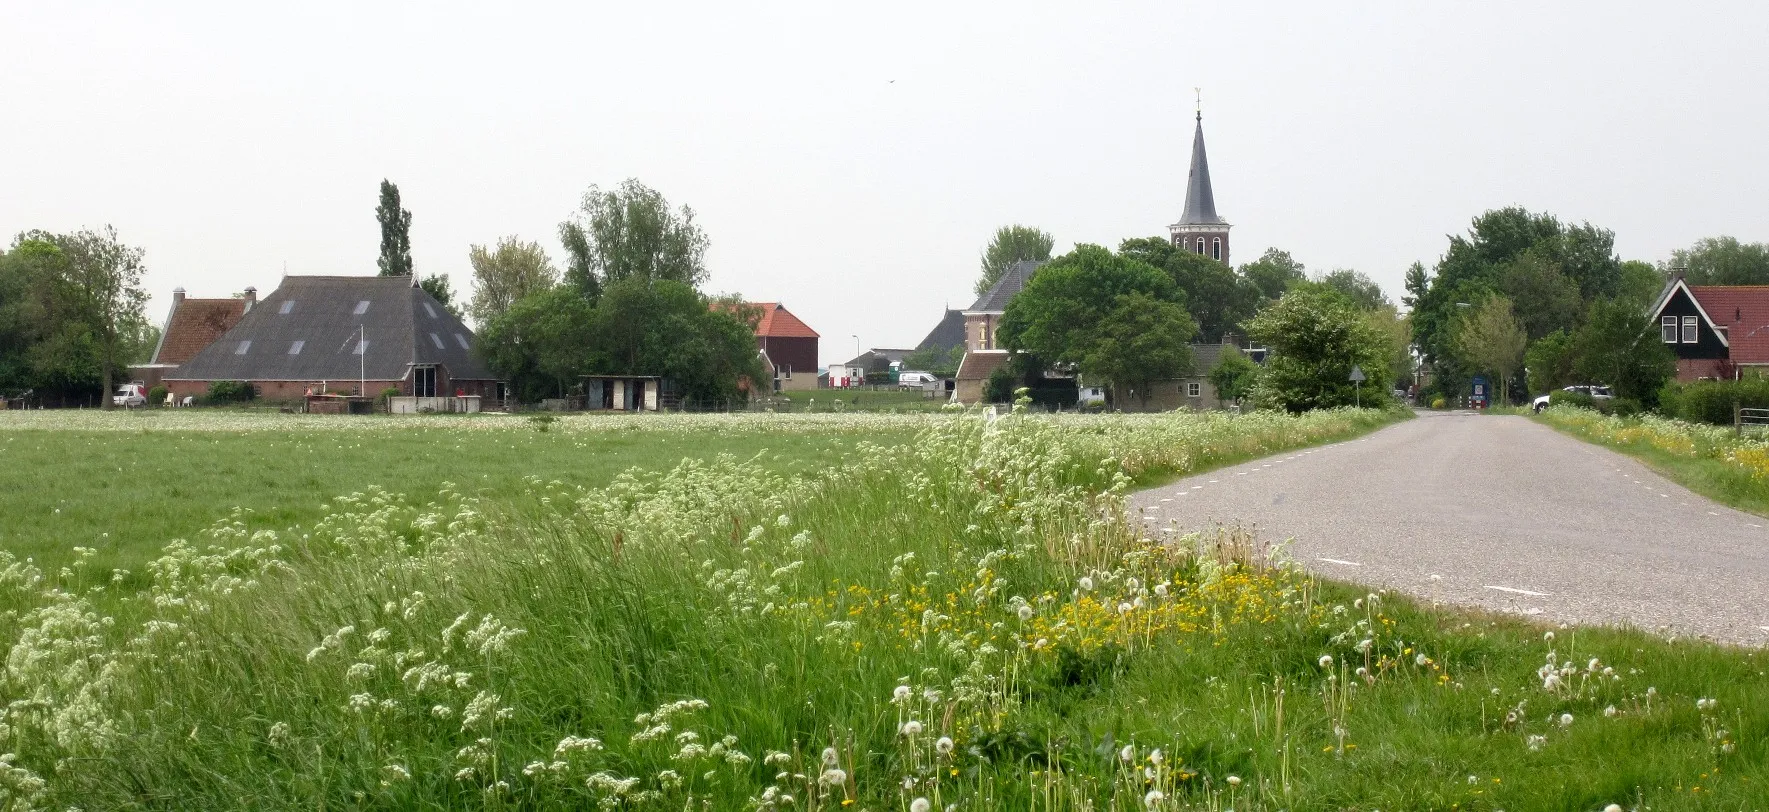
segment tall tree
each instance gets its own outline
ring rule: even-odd
[[[1153,383],[1191,375],[1195,360],[1188,344],[1197,327],[1179,304],[1139,291],[1132,291],[1115,297],[1111,308],[1093,329],[1091,338],[1078,363],[1087,374],[1110,382],[1119,397],[1135,396],[1146,408]]]
[[[143,250],[120,243],[114,228],[107,226],[98,231],[84,230],[63,236],[36,232],[25,239],[53,243],[65,260],[59,264],[72,313],[87,333],[100,371],[104,396],[101,401],[104,408],[109,408],[117,374],[131,359],[144,326],[147,294],[140,284],[145,271]]]
[[[1509,404],[1509,383],[1523,362],[1528,339],[1522,325],[1514,314],[1511,301],[1503,296],[1492,296],[1474,307],[1457,332],[1457,345],[1460,354],[1471,368],[1492,373],[1498,382],[1500,403]]]
[[[974,290],[979,296],[995,284],[1008,267],[1019,261],[1047,261],[1051,259],[1054,242],[1052,235],[1038,228],[1016,224],[999,228],[981,255],[981,273]]]
[[[1577,383],[1574,367],[1574,336],[1564,330],[1556,330],[1530,345],[1525,354],[1524,364],[1528,389],[1532,395],[1541,395],[1570,384]]]
[[[468,257],[473,273],[473,291],[469,311],[476,323],[483,325],[505,312],[515,302],[530,294],[551,288],[558,284],[558,272],[538,242],[525,242],[513,235],[498,239],[494,248],[470,244]]]
[[[1224,351],[1215,367],[1208,372],[1208,379],[1215,390],[1219,401],[1230,402],[1238,402],[1252,391],[1260,370],[1257,364],[1239,352],[1230,352]]]
[[[1690,248],[1673,251],[1672,260],[1663,267],[1667,272],[1674,268],[1686,268],[1686,279],[1691,284],[1714,285],[1769,285],[1769,243],[1742,243],[1731,235],[1700,239]]]
[[[1644,310],[1628,302],[1617,300],[1600,300],[1591,306],[1585,322],[1573,339],[1574,369],[1587,383],[1610,385],[1618,397],[1634,399],[1649,407],[1655,406],[1659,390],[1676,372],[1675,354],[1660,340],[1659,327]]]
[[[380,251],[377,263],[381,276],[407,276],[413,273],[410,238],[411,212],[402,208],[400,194],[397,186],[384,178],[380,186],[380,197],[376,212],[381,234]]]
[[[1257,286],[1238,277],[1226,264],[1194,252],[1174,251],[1167,259],[1164,267],[1178,288],[1186,310],[1198,326],[1198,341],[1215,343],[1236,330],[1257,311],[1262,294]]]
[[[1239,270],[1240,275],[1257,288],[1265,300],[1277,300],[1294,283],[1306,280],[1305,266],[1293,258],[1287,251],[1269,247],[1257,260],[1242,265]]]
[[[1262,406],[1294,412],[1353,405],[1359,394],[1349,376],[1354,364],[1366,374],[1363,388],[1373,394],[1385,392],[1392,381],[1388,360],[1392,352],[1387,337],[1370,325],[1367,319],[1342,293],[1306,286],[1292,291],[1259,312],[1248,325],[1250,336],[1271,350],[1264,369],[1253,390],[1253,399]]]
[[[595,312],[592,304],[569,288],[557,287],[534,292],[516,301],[481,325],[476,346],[489,367],[502,378],[510,382],[519,400],[531,402],[544,398],[564,396],[590,370]]]
[[[1530,340],[1537,340],[1555,330],[1575,328],[1580,320],[1584,306],[1578,284],[1561,272],[1559,266],[1532,248],[1502,266],[1498,271],[1497,286],[1513,305],[1516,315]]]
[[[1361,310],[1372,310],[1393,306],[1378,283],[1360,271],[1341,268],[1321,275],[1313,283],[1338,291]]]
[[[1426,271],[1422,263],[1415,261],[1406,272],[1404,285],[1406,293],[1402,300],[1403,304],[1410,309],[1416,309],[1429,289],[1430,281]]]
[[[567,281],[591,299],[611,283],[630,278],[677,282],[697,289],[708,276],[703,259],[710,241],[694,221],[694,211],[685,205],[673,211],[664,196],[635,179],[628,179],[615,189],[605,190],[593,185],[585,193],[578,213],[560,225],[560,234],[568,255]]]

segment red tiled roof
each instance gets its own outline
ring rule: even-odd
[[[244,299],[194,299],[186,298],[175,308],[153,362],[157,364],[181,365],[211,344],[234,326],[245,312]]]
[[[1730,348],[1729,357],[1734,363],[1755,364],[1769,363],[1769,286],[1692,286],[1688,289],[1717,327],[1726,329]]]
[[[761,309],[761,317],[757,324],[755,335],[776,338],[816,338],[820,335],[778,303],[754,303],[754,306]]]
[[[996,370],[1005,366],[1011,358],[1010,354],[1005,352],[969,352],[964,355],[955,378],[959,380],[983,380],[989,378]]]

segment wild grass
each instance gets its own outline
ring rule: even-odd
[[[687,458],[709,460],[723,453],[753,460],[762,469],[812,477],[840,467],[860,439],[888,445],[906,443],[926,423],[917,419],[780,416],[736,421],[720,416],[572,416],[548,423],[512,416],[346,417],[166,410],[123,412],[0,412],[0,549],[53,570],[71,563],[75,546],[97,551],[87,565],[106,572],[120,568],[138,572],[171,539],[185,537],[240,510],[247,530],[285,530],[323,518],[333,497],[374,487],[427,501],[449,481],[464,493],[496,503],[525,493],[527,476],[584,487],[602,486],[629,468],[667,469]]]
[[[1369,431],[1393,416],[1349,411],[1304,416],[958,417],[932,422],[906,447],[864,446],[835,474],[800,478],[726,457],[621,477],[596,489],[532,479],[523,495],[494,501],[447,486],[433,500],[369,491],[335,501],[325,518],[297,535],[219,523],[196,544],[172,546],[150,566],[151,585],[126,597],[143,608],[140,620],[109,621],[93,607],[107,579],[78,565],[65,577],[15,563],[0,571],[0,632],[8,641],[1,789],[16,807],[806,809],[1448,809],[1753,808],[1763,805],[1768,717],[1759,655],[1614,631],[1546,630],[1506,619],[1446,613],[1312,579],[1275,548],[1235,531],[1163,545],[1126,521],[1121,498],[1133,479],[1204,464],[1222,449],[1273,451]]]
[[[1604,415],[1592,410],[1561,405],[1544,411],[1537,419],[1561,431],[1635,457],[1660,474],[1708,498],[1757,515],[1769,517],[1769,440],[1761,436],[1738,436],[1732,429],[1646,415],[1627,418]]]

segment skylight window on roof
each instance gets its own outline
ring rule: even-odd
[[[422,304],[429,316],[433,319],[439,318],[438,313],[430,303],[426,302]]]
[[[246,355],[252,342],[249,340],[242,340],[239,343],[235,351],[235,355]]]
[[[296,340],[291,343],[288,353],[290,355],[298,355],[301,351],[304,345],[304,340]]]
[[[358,302],[354,309],[353,314],[356,315],[364,315],[368,310],[371,302],[367,300],[363,300]]]
[[[353,352],[358,355],[364,355],[368,344],[367,340],[363,339],[358,341]]]
[[[286,315],[292,312],[296,300],[290,299],[282,302],[279,308],[279,314]]]
[[[444,344],[440,337],[437,333],[431,332],[429,335],[437,349],[444,349]]]
[[[469,345],[468,341],[464,335],[458,332],[453,334],[456,341],[463,350],[469,349]]]

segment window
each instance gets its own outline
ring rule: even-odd
[[[304,340],[298,340],[291,343],[288,353],[290,355],[298,355],[301,351],[304,345]]]
[[[422,305],[431,318],[434,319],[438,318],[437,312],[431,304],[426,302]]]
[[[1682,343],[1697,343],[1698,339],[1698,325],[1696,316],[1684,316],[1682,322]]]
[[[464,350],[470,349],[469,342],[463,334],[459,333],[454,333],[454,337],[458,345]]]
[[[294,300],[290,299],[282,302],[279,308],[279,314],[286,315],[292,312],[295,302]]]
[[[363,355],[365,354],[368,343],[365,338],[356,343],[353,353],[359,355]]]
[[[444,344],[440,337],[437,333],[430,333],[429,335],[433,343],[437,349],[444,349]]]
[[[1187,396],[1189,397],[1196,398],[1201,397],[1201,383],[1197,382],[1187,382]]]
[[[1212,258],[1219,261],[1222,259],[1222,251],[1221,238],[1217,237],[1212,239]]]
[[[356,315],[362,315],[366,313],[370,305],[370,301],[366,300],[363,300],[358,302],[354,309],[353,314]]]
[[[249,340],[242,340],[239,343],[235,351],[235,355],[246,355],[252,342]]]
[[[1196,246],[1196,253],[1202,255],[1206,253],[1206,245],[1204,240],[1200,237],[1197,241]]]
[[[1678,318],[1675,316],[1664,316],[1661,320],[1661,338],[1664,343],[1677,343],[1678,339]]]

